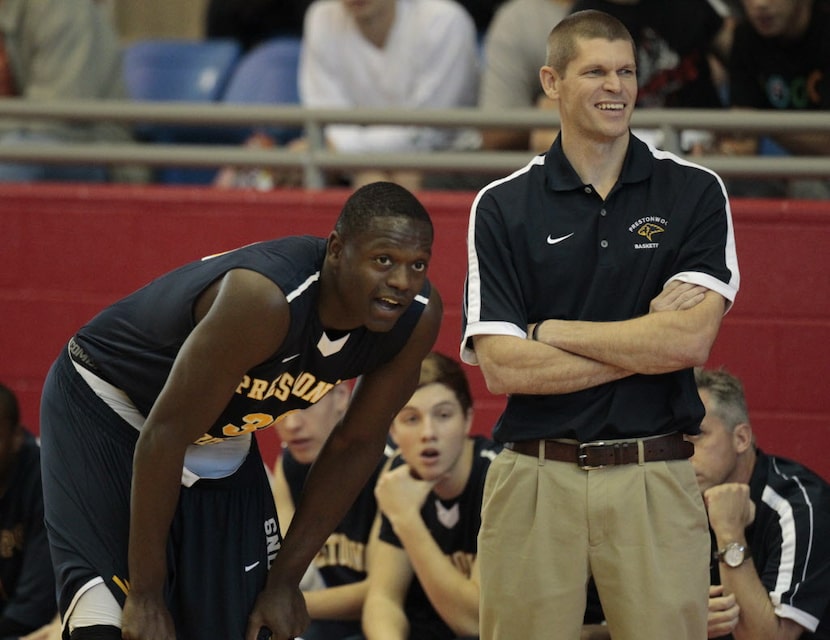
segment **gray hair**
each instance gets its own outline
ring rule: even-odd
[[[749,423],[748,409],[741,381],[723,368],[716,370],[707,370],[699,367],[694,370],[695,378],[699,392],[705,390],[709,393],[713,410],[731,432],[736,426],[742,423]]]

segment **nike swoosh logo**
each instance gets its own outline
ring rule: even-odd
[[[244,568],[245,572],[249,572],[255,568],[260,564],[260,560],[250,565],[246,565]]]
[[[284,358],[283,358],[281,362],[284,363],[288,362],[300,356],[300,353],[298,353],[291,356]]]
[[[561,242],[573,236],[575,234],[572,232],[570,234],[556,238],[554,238],[548,235],[547,242],[550,246]]]

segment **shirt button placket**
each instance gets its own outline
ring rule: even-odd
[[[598,227],[601,239],[599,244],[602,250],[608,249],[609,245],[607,238],[608,231],[607,226],[607,209],[603,206],[600,210],[599,214],[600,216]],[[603,255],[607,255],[607,253],[603,251]],[[602,258],[603,262],[608,258]]]

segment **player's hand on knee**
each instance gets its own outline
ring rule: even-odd
[[[289,640],[301,635],[308,625],[309,620],[304,597],[298,587],[277,584],[268,586],[260,594],[249,619],[245,640]],[[270,635],[264,633],[263,629],[269,631]]]

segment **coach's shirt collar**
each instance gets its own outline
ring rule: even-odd
[[[546,183],[553,191],[567,191],[584,189],[587,185],[583,182],[565,155],[562,147],[560,134],[556,138],[550,148],[545,155],[545,165]],[[645,181],[651,176],[653,168],[653,156],[645,143],[631,133],[629,137],[629,143],[618,184],[635,183]]]

